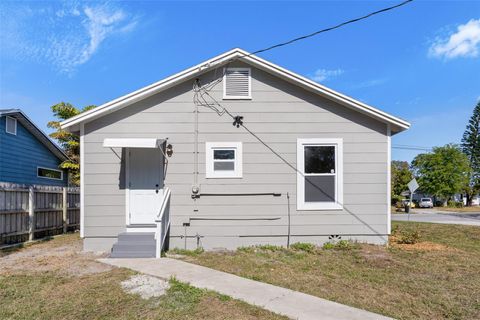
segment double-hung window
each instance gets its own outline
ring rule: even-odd
[[[343,150],[342,139],[318,139],[298,139],[297,144],[297,210],[327,210],[342,209],[343,205]]]
[[[242,178],[242,142],[206,142],[206,178]]]

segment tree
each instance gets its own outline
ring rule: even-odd
[[[79,185],[80,177],[79,150],[80,152],[79,137],[77,134],[71,133],[65,130],[61,129],[60,124],[61,121],[65,120],[96,107],[97,106],[91,105],[79,110],[69,103],[61,102],[51,107],[53,114],[59,121],[50,121],[47,125],[48,127],[57,130],[49,135],[54,138],[58,143],[67,155],[70,158],[60,164],[60,168],[67,169],[69,173],[70,184]]]
[[[473,114],[468,123],[465,131],[463,135],[461,147],[463,152],[468,157],[471,173],[468,178],[468,183],[465,191],[467,199],[467,205],[470,206],[474,195],[479,191],[480,187],[480,100],[474,109]]]
[[[420,154],[416,156],[412,162],[412,167],[419,183],[421,189],[426,193],[448,200],[455,194],[463,191],[468,183],[468,177],[470,173],[470,168],[468,158],[457,145],[452,144],[448,144],[442,147],[434,147],[432,153]]]
[[[391,187],[392,199],[401,195],[402,192],[408,190],[408,185],[407,187],[408,182],[412,180],[413,176],[412,172],[410,170],[408,162],[404,161],[392,161],[391,166]]]

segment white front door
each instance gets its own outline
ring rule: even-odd
[[[163,172],[163,155],[159,149],[135,148],[129,148],[128,174],[129,198],[129,224],[153,224],[156,216],[160,210],[163,193],[163,185],[164,181]]]

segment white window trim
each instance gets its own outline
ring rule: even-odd
[[[242,178],[243,174],[243,167],[242,142],[206,142],[206,178]],[[235,171],[214,171],[214,167],[213,152],[214,149],[225,149],[227,148],[231,148],[235,149]]]
[[[52,180],[62,181],[63,179],[63,171],[61,170],[50,168],[37,166],[37,177],[40,178]],[[61,177],[60,178],[56,178],[44,177],[39,175],[38,172],[39,169],[44,169],[59,172],[61,173]]]
[[[343,139],[339,138],[313,138],[309,139],[297,139],[297,210],[343,210]],[[336,197],[335,202],[327,202],[305,203],[304,198],[305,198],[304,171],[304,147],[309,145],[322,145],[335,146],[336,176],[336,183],[335,187],[336,191]]]
[[[17,119],[9,116],[6,116],[5,119],[5,129],[6,133],[14,135],[17,135]],[[14,125],[15,123],[14,129],[15,127],[14,132],[9,132],[7,129],[7,123],[8,119],[10,119],[14,120]]]
[[[251,92],[252,89],[251,84],[251,68],[229,67],[228,68],[224,68],[223,77],[223,99],[228,100],[228,99],[235,100],[250,100],[252,99]],[[226,78],[227,70],[229,70],[248,71],[248,87],[249,93],[248,91],[248,96],[232,96],[226,95]]]

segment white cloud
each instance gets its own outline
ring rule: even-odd
[[[373,87],[385,84],[387,81],[388,83],[388,78],[379,78],[377,79],[373,79],[364,81],[353,85],[352,88],[355,89],[361,89],[366,88]]]
[[[55,3],[43,4],[41,8],[31,7],[26,4],[22,5],[0,7],[4,14],[0,15],[2,31],[0,37],[5,53],[16,59],[23,60],[32,60],[51,64],[58,71],[69,74],[73,72],[81,65],[89,61],[99,49],[106,39],[115,35],[128,33],[135,29],[138,19],[121,8],[116,4],[93,2],[95,3],[69,2]]]
[[[480,19],[472,19],[465,24],[458,26],[456,31],[445,38],[436,38],[429,49],[429,55],[435,57],[443,57],[447,59],[451,59],[459,57],[477,57],[479,52],[480,40]]]
[[[317,69],[312,77],[311,75],[311,79],[317,82],[323,82],[329,79],[340,76],[344,73],[344,70],[340,69],[329,70],[325,69],[318,69],[318,71]]]

